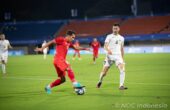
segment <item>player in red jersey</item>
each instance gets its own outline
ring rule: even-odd
[[[100,42],[98,42],[96,38],[94,38],[92,43],[89,45],[92,47],[93,51],[93,61],[94,65],[96,62],[96,58],[98,58],[98,51],[101,45],[100,46]]]
[[[73,50],[75,51],[72,59],[73,59],[74,61],[77,54],[80,61],[81,59],[80,54],[80,50],[76,49]],[[77,39],[73,45],[76,47],[80,47],[80,44],[78,40]]]
[[[87,48],[79,47],[75,47],[71,42],[75,39],[76,35],[75,37],[75,32],[71,31],[67,31],[66,35],[65,37],[61,36],[59,36],[48,42],[47,44],[40,48],[36,48],[35,51],[40,51],[42,52],[44,48],[45,48],[53,44],[56,44],[56,52],[53,63],[58,75],[58,79],[56,79],[56,80],[45,87],[46,92],[49,94],[51,93],[51,88],[52,88],[61,84],[65,82],[66,71],[68,73],[68,77],[69,77],[73,84],[73,87],[82,87],[80,83],[77,82],[75,78],[74,73],[70,65],[66,60],[66,57],[69,47],[71,47],[75,49],[82,50],[90,50]]]

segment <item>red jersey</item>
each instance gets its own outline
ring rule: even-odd
[[[55,58],[58,59],[64,59],[65,61],[66,57],[69,47],[72,47],[73,46],[71,42],[67,42],[65,38],[61,36],[60,37],[56,37],[54,40],[56,44],[56,53]]]
[[[79,42],[75,42],[74,44],[77,48],[78,46],[79,48],[80,44]]]
[[[100,46],[100,43],[98,41],[96,42],[93,41],[91,44],[91,45],[93,49],[94,50],[98,50]]]
[[[79,47],[80,45],[80,43],[79,42],[75,42],[73,45],[76,47]],[[75,51],[80,51],[76,49],[75,49]]]

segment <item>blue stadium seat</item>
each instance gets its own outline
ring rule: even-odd
[[[0,26],[3,31],[6,35],[7,39],[8,39],[14,44],[29,44],[33,43],[36,44],[40,43],[44,40],[48,40],[52,38],[53,38],[53,36],[60,28],[64,23],[64,21],[39,21],[35,22],[26,22],[10,23],[1,23]]]

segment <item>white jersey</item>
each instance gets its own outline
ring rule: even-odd
[[[43,53],[47,53],[48,49],[48,47],[47,47],[43,49]],[[45,41],[42,45],[42,48],[45,44],[46,45]]]
[[[124,40],[123,36],[122,36],[118,34],[119,35],[110,34],[108,35],[107,36],[105,42],[106,43],[108,43],[108,47],[111,51],[113,55],[121,55],[121,47],[124,46]]]
[[[10,44],[8,40],[0,40],[0,61],[5,61],[7,64],[8,56],[8,47]]]
[[[8,47],[10,44],[8,40],[0,40],[0,54],[4,53],[8,54]]]

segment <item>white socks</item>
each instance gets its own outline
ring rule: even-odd
[[[45,60],[47,55],[45,54],[44,54],[44,58]]]
[[[120,71],[120,86],[124,86],[125,74],[125,72],[124,71]]]
[[[104,77],[103,72],[101,72],[99,78],[99,82],[102,82],[103,78]]]
[[[2,68],[3,75],[4,74],[6,73],[6,65],[5,64],[1,64]]]
[[[47,87],[50,88],[51,88],[50,84],[48,84]]]

